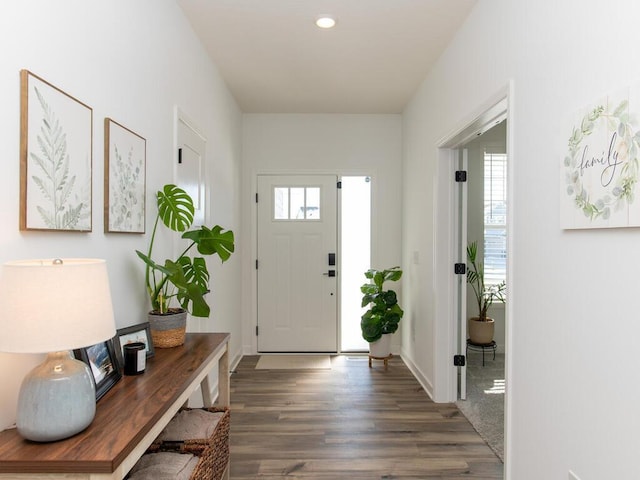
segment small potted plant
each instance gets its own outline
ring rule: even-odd
[[[467,273],[467,281],[472,287],[476,299],[478,310],[478,315],[469,319],[468,326],[469,324],[468,332],[470,340],[473,344],[484,345],[492,344],[494,333],[494,320],[486,315],[488,310],[495,300],[504,302],[505,298],[506,285],[504,281],[498,284],[485,285],[484,266],[482,262],[478,261],[477,256],[478,251],[476,240],[467,246],[467,256],[469,263]]]
[[[372,281],[361,286],[362,297],[362,307],[370,306],[361,318],[362,337],[370,344],[370,356],[376,358],[387,358],[391,355],[390,346],[391,334],[396,332],[404,312],[398,304],[396,292],[392,290],[384,290],[384,282],[389,281],[398,281],[402,275],[401,268],[397,266],[392,268],[383,270],[370,269],[365,273],[365,277]]]
[[[188,256],[194,246],[200,255],[218,255],[222,262],[226,261],[234,250],[234,233],[217,225],[211,228],[204,226],[194,230],[186,231],[192,226],[195,211],[192,198],[182,189],[172,184],[167,184],[157,194],[157,213],[147,253],[136,250],[137,255],[146,263],[145,284],[151,303],[149,318],[154,345],[161,348],[183,345],[187,312],[198,317],[209,317],[210,309],[204,296],[209,290],[209,274],[205,259],[201,256]],[[186,247],[175,260],[167,259],[162,264],[152,260],[152,253],[155,237],[160,221],[169,229],[176,232],[184,232],[181,237],[189,241]],[[170,307],[172,300],[176,300],[180,307]]]

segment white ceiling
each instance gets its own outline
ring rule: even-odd
[[[177,0],[243,111],[247,113],[400,113],[443,50],[465,19],[477,0]],[[329,30],[318,29],[314,22],[319,14],[332,14],[337,20],[337,26]]]

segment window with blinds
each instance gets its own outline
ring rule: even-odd
[[[506,239],[506,220],[507,190],[506,186],[507,178],[507,157],[505,153],[493,153],[485,151],[484,158],[484,258],[485,280],[486,285],[498,284],[506,279],[506,254],[507,250]]]

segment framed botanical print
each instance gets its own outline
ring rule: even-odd
[[[105,146],[104,151],[105,158],[104,203],[104,232],[135,233],[145,233],[145,176],[146,154],[146,140],[132,131],[109,118],[105,118],[104,127]]]
[[[20,152],[20,230],[91,231],[92,227],[92,126],[93,114],[92,109],[63,91],[27,70],[21,70],[21,129]]]

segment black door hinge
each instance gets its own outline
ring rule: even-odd
[[[458,275],[464,275],[466,272],[466,264],[464,263],[455,263],[454,266],[454,273]]]
[[[456,171],[455,174],[455,181],[458,182],[466,182],[467,180],[467,171]]]
[[[182,164],[182,148],[178,148],[178,164]]]
[[[454,366],[461,367],[465,366],[466,362],[465,355],[454,355]]]
[[[340,189],[342,188],[342,183],[343,182],[339,181],[337,183],[337,188]]]
[[[259,267],[259,262],[256,258],[255,265],[256,271]]]
[[[256,193],[255,196],[255,203],[258,203],[258,193]]]
[[[259,328],[257,324],[256,327],[256,336],[258,336]]]

